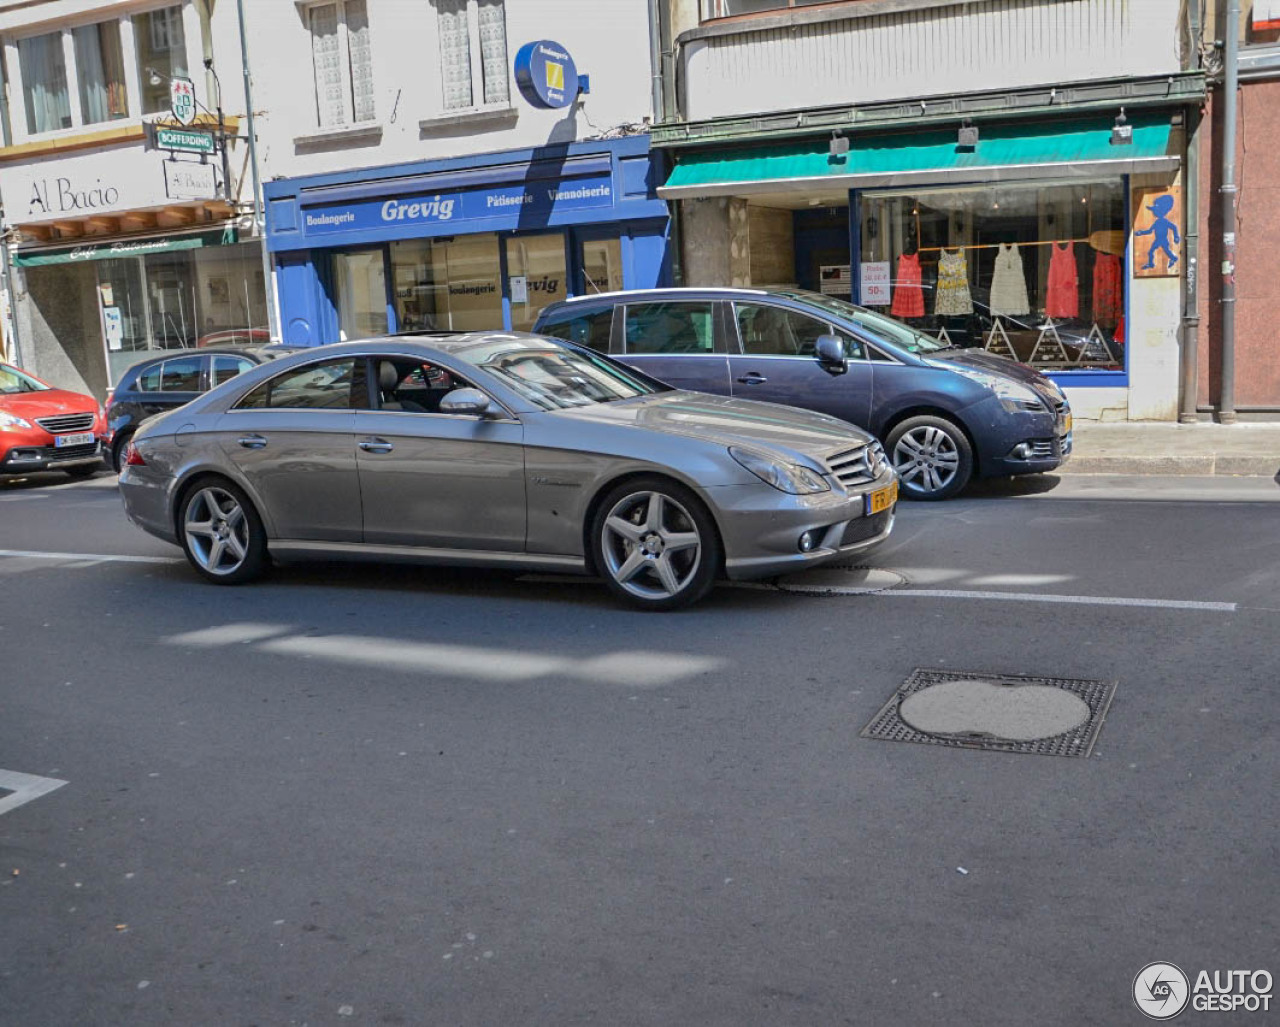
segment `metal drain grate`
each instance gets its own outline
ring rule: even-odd
[[[1114,696],[1117,683],[1096,680],[948,671],[917,668],[896,691],[861,732],[861,737],[906,742],[913,742],[950,747],[1070,757],[1089,757]],[[1078,726],[1059,734],[1027,740],[1019,740],[982,733],[936,733],[919,730],[902,718],[900,707],[905,699],[932,687],[954,682],[988,682],[1011,689],[1008,697],[1013,701],[1018,687],[1029,685],[1061,689],[1078,698],[1088,707],[1088,717]]]

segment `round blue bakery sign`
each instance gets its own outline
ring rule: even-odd
[[[577,69],[571,56],[563,46],[551,40],[540,40],[524,44],[517,53],[514,64],[516,82],[525,99],[533,106],[546,109],[562,108],[570,105],[578,94],[579,86]]]

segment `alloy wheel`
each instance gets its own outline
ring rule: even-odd
[[[230,575],[241,567],[249,552],[249,525],[243,508],[235,496],[220,487],[209,486],[199,490],[187,505],[184,520],[184,534],[190,554],[204,570],[215,575]]]
[[[961,458],[954,439],[943,429],[928,425],[922,425],[907,432],[897,441],[892,456],[894,467],[905,487],[926,493],[940,491],[952,483],[960,469]]]
[[[653,600],[674,597],[687,587],[697,574],[702,556],[702,540],[696,523],[684,506],[663,492],[645,491],[627,495],[614,505],[604,520],[601,532],[602,552],[607,572],[620,587],[639,598]]]

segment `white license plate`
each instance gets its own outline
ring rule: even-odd
[[[66,435],[55,436],[55,447],[60,448],[92,444],[95,440],[95,434],[90,432]]]

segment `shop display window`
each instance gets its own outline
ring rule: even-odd
[[[860,267],[854,272],[854,299],[954,345],[983,347],[1044,369],[1059,371],[1122,370],[1125,365],[1126,225],[1124,183],[1120,179],[1081,183],[1033,183],[862,194]]]
[[[567,297],[567,271],[564,233],[559,232],[513,236],[506,239],[507,271],[511,305],[511,325],[514,330],[530,331],[544,308]]]
[[[623,287],[623,274],[620,238],[586,239],[581,242],[581,263],[583,275],[582,294],[594,294],[621,291]]]
[[[386,298],[387,294],[383,250],[379,247],[375,249],[334,253],[333,260],[336,300],[339,321],[340,341],[349,341],[387,333],[389,329]]]
[[[422,330],[460,331],[501,329],[503,318],[498,237],[493,232],[452,238],[407,240],[390,244],[393,290],[398,329],[403,331]]]

